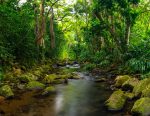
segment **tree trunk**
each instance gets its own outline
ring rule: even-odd
[[[131,24],[128,20],[126,23],[125,37],[124,42],[125,42],[123,46],[125,46],[124,49],[125,52],[128,48],[129,43],[130,33]]]
[[[51,12],[53,13],[51,13],[50,22],[50,31],[51,43],[51,47],[52,49],[55,48],[55,37],[54,28],[53,23],[54,25],[53,20],[54,18],[53,7]]]
[[[45,0],[42,0],[40,6],[40,19],[38,32],[37,43],[37,45],[44,47],[45,47],[44,40],[45,27],[45,23],[44,10],[44,6]]]

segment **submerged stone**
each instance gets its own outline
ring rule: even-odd
[[[137,96],[141,95],[142,91],[146,88],[147,88],[150,83],[150,78],[145,78],[147,79],[142,80],[134,87],[133,92],[135,96]]]
[[[132,113],[138,114],[142,116],[150,116],[150,98],[148,97],[145,97],[141,98],[135,102],[133,107],[131,111],[132,111]]]
[[[122,84],[123,91],[124,90],[131,90],[132,91],[135,86],[139,83],[139,80],[136,78],[131,78],[129,79]]]
[[[31,81],[27,84],[26,88],[30,90],[38,90],[46,88],[45,87],[45,85],[44,84],[37,81]]]
[[[0,90],[0,95],[5,96],[3,97],[9,98],[14,96],[14,94],[10,86],[9,85],[5,85],[1,87]]]
[[[123,91],[122,90],[118,90],[114,92],[113,93],[107,101],[105,102],[105,106],[106,106],[108,110],[113,111],[118,111],[122,109],[123,108],[126,101],[126,98]]]
[[[130,79],[132,78],[128,75],[124,75],[120,76],[117,76],[115,80],[115,86],[117,87],[121,87],[124,82],[125,82],[129,79]]]

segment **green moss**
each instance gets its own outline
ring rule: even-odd
[[[131,111],[134,113],[140,114],[142,116],[149,116],[150,114],[150,98],[148,97],[143,97],[145,98],[141,98],[135,102],[133,107]]]
[[[132,100],[134,98],[134,94],[132,93],[126,92],[125,95],[128,100]]]
[[[134,87],[133,92],[135,95],[135,96],[139,96],[145,88],[149,85],[150,81],[150,78],[146,78],[146,79],[140,81],[139,84],[138,84]]]
[[[114,92],[113,93],[110,97],[105,103],[105,104],[108,109],[108,110],[112,110],[117,111],[122,109],[123,108],[126,101],[126,97],[124,96],[124,92],[120,90]]]
[[[31,72],[36,76],[40,77],[42,75],[42,71],[39,69],[35,70]]]
[[[51,93],[54,93],[56,91],[55,87],[51,86],[47,87],[46,87],[43,92],[42,95],[47,95]]]
[[[142,92],[142,97],[150,97],[150,83]]]
[[[14,77],[13,73],[10,72],[4,75],[4,81],[16,82],[17,81],[17,77]]]
[[[30,73],[27,73],[22,75],[19,77],[19,79],[22,83],[23,82],[35,81],[39,78],[38,77]]]
[[[51,75],[46,75],[44,79],[43,80],[44,83],[49,83],[47,84],[53,83],[53,81],[57,78],[59,77],[55,74],[49,74]]]
[[[131,78],[129,79],[122,84],[122,88],[125,90],[133,90],[133,89],[137,84],[138,86],[139,80],[136,78]]]
[[[9,85],[5,85],[1,87],[0,90],[0,95],[1,95],[7,98],[14,96],[14,94],[10,86]]]
[[[27,84],[26,88],[30,90],[34,90],[43,89],[45,88],[45,85],[37,81],[31,81]]]
[[[120,76],[116,76],[118,77],[115,79],[115,86],[117,87],[121,87],[123,83],[129,79],[130,79],[132,78],[128,75],[124,75]]]

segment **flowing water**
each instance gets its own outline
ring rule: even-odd
[[[51,116],[122,116],[126,114],[124,112],[120,113],[115,113],[107,112],[104,107],[104,103],[108,98],[112,92],[106,88],[109,86],[106,82],[100,83],[95,83],[91,77],[86,74],[82,73],[78,73],[82,78],[83,79],[75,80],[69,80],[69,84],[63,84],[57,85],[55,86],[57,91],[56,93],[51,95],[47,97],[35,97],[35,92],[31,91],[25,92],[22,94],[17,98],[10,100],[9,100],[4,103],[0,105],[0,116]]]

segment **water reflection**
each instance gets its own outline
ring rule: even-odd
[[[75,80],[68,83],[70,84],[66,86],[62,89],[61,89],[56,96],[55,103],[55,111],[57,112],[57,116],[90,116],[93,114],[95,115],[93,116],[100,115],[96,113],[99,112],[100,112],[100,106],[99,99],[100,101],[100,96],[103,96],[101,95],[97,95],[102,93],[98,92],[98,89],[94,87],[95,83],[91,81],[85,80]],[[59,88],[61,88],[60,86]]]

